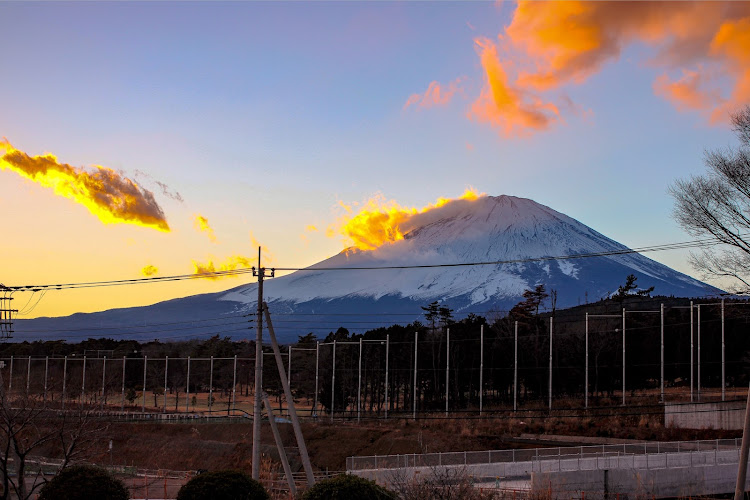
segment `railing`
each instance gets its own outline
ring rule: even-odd
[[[739,449],[740,438],[694,441],[648,442],[625,444],[597,445],[569,447],[453,452],[403,455],[362,456],[348,457],[346,461],[347,471],[375,469],[386,469],[416,467],[428,467],[458,465],[471,465],[526,462],[539,462],[545,460],[554,460],[558,462],[567,459],[603,458],[643,455],[658,455],[688,452],[723,451]]]

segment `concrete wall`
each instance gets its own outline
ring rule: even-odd
[[[706,451],[688,451],[647,454],[612,454],[570,457],[566,455],[535,461],[440,466],[434,467],[408,467],[392,469],[359,470],[352,473],[389,487],[398,482],[425,479],[438,472],[442,478],[469,477],[477,487],[491,488],[496,487],[508,490],[531,490],[539,492],[551,491],[552,497],[563,499],[589,497],[602,498],[610,494],[612,499],[619,495],[665,498],[713,495],[733,492],[737,474],[738,448],[728,448]]]
[[[595,470],[542,473],[532,473],[531,486],[534,491],[551,492],[551,499],[582,498],[581,492],[585,492],[585,498],[615,498],[617,494],[640,497],[671,498],[677,497],[682,498],[730,493],[734,491],[737,472],[737,464],[720,464],[715,466],[703,467],[692,467],[658,470],[628,469]],[[745,490],[750,486],[750,477]]]
[[[696,429],[707,429],[742,430],[744,422],[745,401],[729,401],[727,402],[693,403],[668,403],[664,405],[665,417],[665,425],[679,428]]]

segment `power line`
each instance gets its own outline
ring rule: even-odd
[[[289,267],[274,267],[274,271],[303,271],[308,272],[331,271],[393,270],[463,267],[514,264],[604,257],[709,246],[722,243],[715,238],[704,239],[648,246],[632,249],[627,248],[598,252],[557,256],[548,256],[529,258],[488,261],[429,264],[370,266],[346,266],[342,267],[332,266]],[[255,267],[195,274],[127,279],[72,283],[47,284],[12,286],[1,286],[0,290],[13,292],[18,291],[40,291],[46,289],[52,289],[56,290],[100,287],[199,279],[209,279],[247,274],[255,272]]]

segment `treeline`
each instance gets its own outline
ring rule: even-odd
[[[589,312],[589,392],[592,398],[614,396],[622,387],[622,308],[626,309],[626,386],[629,393],[659,388],[661,347],[660,306],[664,303],[665,385],[687,387],[690,375],[691,319],[688,299],[628,295],[558,311],[543,287],[537,287],[509,312],[453,319],[453,311],[434,303],[424,307],[424,321],[373,329],[360,334],[342,327],[319,340],[311,333],[301,336],[292,346],[291,369],[292,390],[297,398],[303,398],[330,413],[332,403],[336,413],[357,411],[380,414],[386,410],[386,350],[387,359],[387,407],[391,412],[444,411],[447,402],[450,410],[477,408],[481,392],[485,408],[507,407],[513,404],[516,373],[519,404],[548,398],[550,324],[552,320],[552,374],[554,398],[582,398],[584,393],[585,315]],[[131,340],[91,339],[72,345],[59,340],[0,344],[0,358],[16,358],[15,378],[25,376],[25,358],[57,357],[49,376],[59,381],[62,372],[59,357],[68,356],[66,376],[79,381],[83,365],[73,360],[108,357],[107,373],[92,363],[86,376],[92,393],[104,377],[115,391],[122,381],[121,368],[125,364],[125,385],[130,396],[143,389],[145,356],[146,390],[154,392],[154,406],[166,383],[169,393],[213,391],[227,401],[232,390],[246,395],[253,393],[254,343],[215,336],[207,340],[139,343]],[[747,302],[726,300],[724,319],[725,380],[728,386],[748,385],[750,309]],[[721,385],[721,308],[717,300],[700,305],[700,339],[701,385],[718,391]],[[264,388],[281,402],[282,392],[274,359],[267,353],[264,364]],[[696,308],[693,314],[693,366],[697,385],[698,321]],[[67,391],[87,391],[86,387],[69,383]],[[288,345],[282,348],[284,366],[289,367]],[[518,373],[513,368],[517,345]],[[188,380],[188,356],[192,359]],[[417,370],[415,380],[415,333]]]

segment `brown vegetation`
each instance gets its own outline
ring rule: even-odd
[[[546,418],[441,419],[378,421],[358,424],[335,422],[304,423],[303,429],[313,465],[319,470],[339,471],[345,469],[346,457],[356,455],[375,455],[462,451],[550,446],[543,439],[536,443],[529,439],[519,439],[524,434],[538,434],[660,440],[709,439],[739,436],[740,432],[707,430],[695,431],[663,427],[663,417],[656,415],[641,415],[629,414],[604,417],[567,418],[562,416]],[[106,447],[109,439],[113,440],[112,462],[118,464],[156,469],[187,470],[205,469],[212,470],[228,468],[249,469],[252,444],[252,423],[141,424],[131,423],[113,423],[109,428],[96,461],[103,464],[109,463],[110,457]],[[269,427],[263,426],[263,454],[276,462],[277,454]],[[291,426],[282,424],[280,430],[289,451],[295,447]],[[299,471],[298,457],[292,454],[291,459]],[[559,445],[576,444],[574,437]]]

